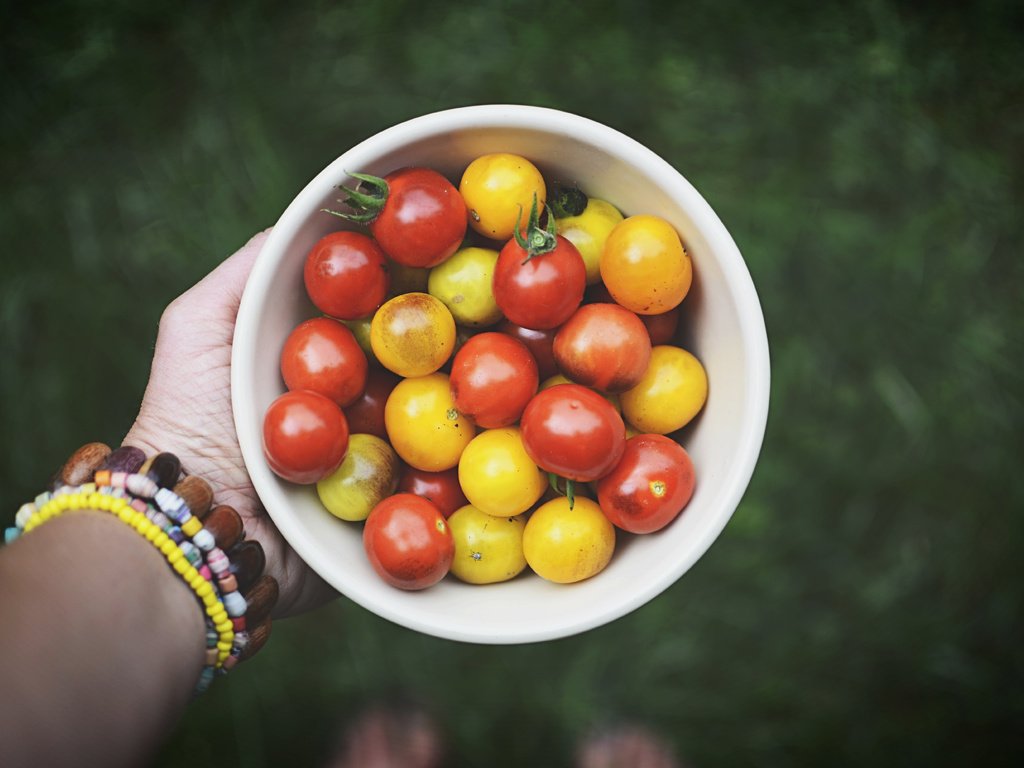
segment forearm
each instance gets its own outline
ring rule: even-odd
[[[82,512],[60,516],[0,551],[0,620],[5,626],[0,635],[0,747],[5,766],[37,765],[136,765],[147,761],[184,709],[204,662],[204,617],[189,587],[176,577],[158,551],[124,523],[104,513]]]

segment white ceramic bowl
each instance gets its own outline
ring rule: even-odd
[[[330,584],[353,601],[391,621],[435,636],[480,643],[522,643],[568,636],[614,620],[651,600],[681,577],[715,540],[737,507],[754,469],[765,429],[769,390],[769,354],[763,317],[753,283],[737,247],[715,212],[682,175],[650,150],[613,129],[573,114],[528,106],[490,105],[455,109],[423,116],[384,130],[345,152],[307,185],[284,212],[257,259],[242,300],[234,339],[232,378],[234,416],[244,458],[256,490],[278,528],[302,558]],[[405,592],[386,585],[372,570],[362,548],[361,525],[338,521],[320,506],[314,488],[295,486],[278,479],[269,469],[262,455],[261,433],[264,410],[284,389],[278,368],[279,350],[292,327],[316,313],[303,292],[302,267],[310,246],[343,222],[319,210],[336,205],[337,185],[350,182],[349,170],[381,175],[403,166],[420,165],[439,170],[457,183],[463,169],[475,156],[494,151],[516,152],[533,160],[549,181],[577,182],[587,194],[612,201],[626,214],[657,214],[674,224],[694,262],[695,283],[684,303],[679,341],[705,364],[710,392],[706,407],[682,437],[697,469],[696,491],[684,513],[662,532],[641,537],[621,535],[612,563],[596,577],[573,585],[556,585],[528,572],[507,583],[484,586],[465,585],[451,576],[425,591]]]

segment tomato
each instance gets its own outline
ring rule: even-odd
[[[472,327],[490,326],[502,318],[502,314],[494,298],[492,287],[493,274],[499,253],[491,248],[468,247],[460,250],[441,264],[430,270],[427,286],[428,292],[442,301],[449,308],[457,324]]]
[[[370,238],[360,233],[344,231],[329,234],[316,243],[306,257],[304,268],[304,282],[307,293],[315,306],[322,312],[338,319],[351,320],[371,314],[385,299],[390,285],[386,258],[378,245]]]
[[[398,479],[399,459],[389,444],[377,436],[356,433],[350,435],[347,454],[338,469],[326,477],[317,482],[317,493],[325,508],[335,516],[346,521],[364,521],[375,505],[395,491]]]
[[[385,421],[388,437],[394,449],[405,462],[418,469],[434,472],[446,470],[457,465],[464,449],[474,437],[476,429],[472,421],[458,411],[451,396],[449,379],[445,374],[435,373],[426,376],[405,379],[396,386],[388,398],[385,408]]]
[[[503,241],[511,237],[525,216],[535,197],[542,208],[546,197],[546,184],[539,170],[527,158],[507,153],[494,153],[481,156],[472,161],[463,173],[459,188],[468,209],[469,224],[475,231],[488,238]]]
[[[508,320],[523,327],[542,330],[554,328],[565,322],[581,304],[586,285],[586,268],[578,251],[572,243],[553,232],[554,227],[552,219],[547,229],[540,228],[535,200],[524,235],[517,231],[500,252],[494,274],[493,291],[496,302]]]
[[[647,369],[638,384],[620,395],[624,418],[641,432],[667,434],[684,426],[701,410],[707,398],[708,390],[707,376],[701,363],[690,353],[678,347],[660,344],[652,349],[651,359]]]
[[[637,215],[626,219],[615,227],[607,239],[601,258],[600,270],[603,281],[616,302],[639,314],[660,314],[675,308],[687,295],[692,281],[692,263],[672,225],[660,217],[648,215]]]
[[[291,332],[285,342],[280,358],[280,367],[286,387],[290,390],[310,390],[318,392],[344,407],[359,397],[366,383],[368,365],[366,357],[353,334],[346,326],[331,318],[320,317],[304,321]]]
[[[674,339],[679,324],[679,306],[666,312],[653,315],[639,315],[647,329],[652,345],[659,345],[670,344]]]
[[[359,173],[350,174],[362,183],[355,189],[345,188],[349,195],[344,201],[355,213],[327,212],[355,222],[366,224],[384,252],[394,261],[409,267],[431,267],[443,261],[456,251],[464,238],[467,227],[467,216],[465,204],[457,189],[441,174],[427,168],[402,168],[382,177]]]
[[[622,419],[611,404],[599,394],[578,384],[561,384],[539,392],[528,404],[521,419],[522,439],[527,453],[541,469],[575,481],[589,482],[605,475],[618,463],[625,446],[625,427]]]
[[[614,525],[631,533],[643,534],[660,530],[677,517],[689,501],[694,491],[695,475],[692,461],[683,447],[668,437],[654,434],[642,434],[627,440],[625,451],[618,465],[597,483],[598,501],[603,512]]]
[[[452,532],[455,549],[450,571],[458,578],[468,583],[481,584],[495,583],[509,580],[524,570],[526,565],[522,542],[525,522],[522,516],[503,517],[499,518],[489,515],[470,505],[464,505],[447,519]]]
[[[404,293],[419,292],[423,293],[427,292],[428,280],[430,269],[426,268],[407,266],[389,259],[390,287],[390,297],[396,296]]]
[[[385,404],[389,395],[401,379],[386,369],[374,368],[368,372],[365,388],[358,398],[344,409],[350,432],[371,434],[387,440],[384,416]]]
[[[348,446],[349,434],[347,423],[341,408],[334,402],[321,394],[307,390],[288,391],[271,403],[264,416],[263,431],[263,451],[269,466],[277,475],[290,482],[301,484],[312,484],[335,471],[344,458]]]
[[[639,381],[647,367],[651,352],[651,343],[646,327],[636,314],[616,304],[596,303],[581,306],[561,328],[555,338],[553,350],[556,361],[563,373],[575,382],[604,391],[621,392],[632,387]]]
[[[553,353],[553,341],[557,329],[533,330],[518,325],[506,320],[497,327],[498,331],[517,339],[527,346],[537,364],[539,378],[545,379],[556,374],[558,370]]]
[[[568,384],[577,383],[562,374],[556,374],[541,382],[538,392],[561,384]],[[602,392],[595,390],[606,400],[611,404],[616,411],[621,414],[621,403],[618,395],[610,392]]]
[[[459,483],[457,466],[438,472],[424,471],[407,465],[400,474],[397,491],[411,493],[427,498],[434,503],[447,519],[455,510],[467,504],[468,500],[465,496]]]
[[[545,503],[533,512],[526,524],[523,537],[524,554],[528,564],[541,577],[557,583],[573,583],[595,575],[605,568],[610,561],[615,547],[615,530],[595,501],[578,496],[571,508],[568,499],[561,497]]]
[[[488,514],[500,517],[514,516],[526,511],[540,498],[547,486],[547,478],[525,451],[520,430],[512,427],[481,431],[466,448],[459,462],[459,480],[465,494],[471,504]]]
[[[600,272],[600,260],[604,245],[610,233],[623,219],[623,215],[609,202],[593,198],[589,198],[577,188],[570,189],[561,187],[556,184],[553,198],[550,202],[550,210],[555,214],[558,233],[570,240],[578,249],[586,265],[587,285],[597,284],[601,279]]]
[[[526,405],[537,391],[539,377],[535,360],[523,343],[505,334],[494,332],[486,332],[474,336],[467,340],[454,358],[450,379],[453,398],[457,408],[472,419],[479,427],[490,428],[508,426],[518,421]]]
[[[419,496],[405,493],[394,495],[378,503],[369,514],[363,530],[364,547],[373,568],[389,585],[408,590],[424,589],[440,581],[448,573],[454,553],[454,541],[445,519],[431,502]]]
[[[455,342],[455,324],[451,314],[439,299],[424,293],[408,293],[390,299],[376,312],[371,323],[371,346],[376,357],[383,366],[403,377],[423,376],[438,370],[451,355]]]
[[[352,333],[367,359],[368,363],[378,363],[372,349],[370,338],[370,332],[372,320],[372,314],[364,317],[353,320],[346,320],[342,321],[344,324]]]

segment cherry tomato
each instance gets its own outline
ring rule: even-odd
[[[535,197],[542,209],[546,195],[546,184],[539,170],[527,158],[507,153],[491,153],[479,157],[472,161],[463,173],[459,189],[467,205],[470,226],[484,237],[502,241],[507,240],[525,217]]]
[[[558,583],[572,583],[594,576],[605,568],[610,561],[615,547],[615,530],[595,501],[577,496],[571,508],[568,499],[561,497],[544,504],[534,511],[527,522],[523,536],[524,555],[530,567],[543,578]]]
[[[322,312],[338,319],[351,320],[371,314],[385,300],[389,285],[387,262],[383,252],[371,238],[356,232],[343,231],[329,234],[316,243],[307,256],[304,268],[304,284],[311,301]]]
[[[440,581],[448,573],[454,553],[454,542],[449,528],[443,516],[429,500],[413,494],[403,493],[386,498],[375,506],[366,520],[363,532],[364,547],[373,568],[389,585],[408,590],[424,589]]]
[[[680,311],[678,307],[666,312],[653,315],[639,315],[647,329],[652,346],[668,344],[673,342],[678,327]]]
[[[457,408],[472,419],[479,427],[490,428],[508,426],[518,421],[526,405],[537,391],[538,377],[536,362],[523,343],[505,334],[494,332],[477,334],[467,340],[454,358],[450,380],[453,399]]]
[[[623,215],[609,202],[593,198],[588,198],[577,190],[564,190],[574,197],[580,196],[583,200],[573,201],[575,206],[568,210],[562,209],[552,201],[551,210],[556,211],[556,220],[558,233],[570,240],[578,249],[586,265],[587,285],[597,284],[601,279],[600,272],[600,260],[604,245],[610,233],[623,219]],[[574,207],[581,203],[581,207]]]
[[[430,269],[426,268],[407,266],[389,259],[390,287],[390,297],[396,296],[405,293],[418,292],[423,293],[427,292],[428,281]]]
[[[418,377],[437,371],[451,355],[455,344],[456,327],[450,312],[439,299],[424,293],[408,293],[390,299],[374,315],[371,325],[371,346],[376,357],[383,366],[403,377]]]
[[[351,331],[341,323],[326,316],[305,321],[295,328],[287,338],[281,353],[280,364],[283,379],[289,390],[310,390],[318,392],[344,407],[359,397],[366,383],[368,365],[366,357]]]
[[[557,329],[536,330],[522,327],[506,320],[497,327],[498,331],[517,339],[527,346],[537,364],[539,378],[546,379],[559,372],[553,354],[553,342]]]
[[[426,498],[434,503],[446,518],[459,508],[467,504],[468,500],[462,490],[458,477],[457,467],[438,472],[429,472],[407,465],[401,472],[397,490],[401,492],[412,493]]]
[[[524,234],[519,233],[505,245],[500,253],[494,274],[493,289],[495,300],[508,320],[523,327],[542,330],[554,328],[565,322],[581,304],[586,285],[586,268],[578,251],[572,243],[551,231],[554,227],[550,221],[548,231],[539,226],[536,203],[533,208]]]
[[[599,394],[579,384],[561,384],[539,392],[528,404],[521,419],[522,439],[527,453],[541,469],[575,481],[588,482],[599,478],[608,473],[619,462],[625,446],[625,428],[622,419],[611,404]]]
[[[445,374],[435,373],[427,376],[405,379],[398,384],[388,398],[385,408],[385,423],[391,444],[402,459],[412,466],[425,471],[442,471],[456,466],[463,451],[475,435],[476,429],[472,421],[458,411],[451,396],[449,378]]]
[[[312,484],[335,471],[344,458],[348,446],[349,432],[344,414],[337,404],[321,394],[307,390],[288,391],[271,403],[264,416],[263,431],[263,448],[265,457],[272,471],[284,479],[297,484]]]
[[[653,348],[649,365],[638,384],[620,395],[624,418],[641,432],[665,434],[675,431],[690,422],[703,406],[708,395],[708,379],[703,367],[696,357],[681,348],[669,345],[660,345]]]
[[[502,318],[502,313],[494,299],[492,284],[494,270],[499,252],[489,248],[467,247],[460,250],[441,264],[430,270],[428,281],[428,292],[442,301],[449,308],[457,324],[472,327],[481,327],[491,325]]]
[[[686,297],[692,281],[692,263],[672,225],[660,217],[648,215],[637,215],[626,219],[615,227],[608,237],[601,257],[600,272],[605,285],[617,303],[639,314],[659,314],[673,309]]]
[[[644,534],[659,530],[676,518],[687,504],[693,493],[696,478],[692,462],[684,447],[667,437],[654,434],[642,434],[628,440],[622,458],[617,466],[597,483],[598,501],[603,512],[614,525],[631,533]]]
[[[349,405],[344,410],[351,433],[371,434],[386,440],[387,436],[384,414],[387,398],[401,379],[386,369],[375,368],[369,370],[363,392]]]
[[[503,517],[514,516],[526,511],[540,498],[548,484],[546,477],[526,452],[520,430],[512,427],[482,431],[467,447],[460,458],[458,471],[461,486],[470,503],[487,514]]]
[[[388,496],[395,492],[400,464],[398,457],[388,443],[372,434],[350,434],[347,454],[338,469],[326,477],[317,482],[317,493],[322,503],[331,514],[345,521],[364,521],[375,505]]]
[[[538,391],[547,389],[562,384],[570,384],[577,383],[562,374],[555,374],[541,383]],[[614,407],[616,411],[621,415],[621,405],[619,397],[616,393],[596,391]]]
[[[582,305],[559,330],[553,345],[555,359],[563,373],[575,382],[607,392],[621,392],[632,387],[639,381],[647,367],[651,352],[651,343],[646,327],[636,314],[616,304],[597,303]]]
[[[525,521],[522,516],[503,517],[499,518],[485,513],[471,505],[464,505],[447,519],[453,536],[455,549],[450,571],[460,580],[474,584],[485,584],[507,581],[522,572],[526,566],[522,543]]]
[[[357,189],[347,189],[349,196],[345,201],[356,212],[349,214],[328,211],[349,220],[366,224],[384,252],[394,261],[409,267],[431,267],[443,261],[456,251],[464,238],[467,226],[467,214],[465,204],[457,189],[441,174],[427,168],[403,168],[382,177],[359,173],[351,173],[361,183]]]

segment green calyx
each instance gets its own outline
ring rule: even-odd
[[[342,212],[329,209],[322,209],[322,211],[356,223],[366,224],[374,220],[383,208],[389,193],[389,184],[384,178],[368,174],[352,172],[348,174],[360,182],[356,188],[338,187],[349,194],[345,199],[339,201],[351,208],[353,212]]]
[[[514,233],[515,242],[527,253],[527,258],[521,263],[526,264],[530,259],[552,251],[556,247],[557,241],[556,237],[557,231],[554,216],[548,215],[546,227],[541,226],[537,195],[534,194],[529,217],[526,226],[524,235],[519,225],[521,220],[521,210]]]
[[[566,218],[581,215],[584,211],[588,203],[588,196],[580,190],[578,186],[567,187],[555,181],[553,188],[553,193],[547,202],[548,210],[558,219]]]
[[[575,494],[574,481],[570,479],[562,477],[553,472],[548,472],[549,482],[552,489],[559,495],[563,495],[563,490],[559,485],[560,480],[564,485],[564,494],[568,500],[570,510],[574,509]]]

